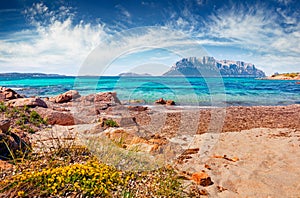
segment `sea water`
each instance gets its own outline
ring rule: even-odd
[[[87,95],[93,93],[112,91],[117,92],[117,95],[122,102],[137,100],[144,100],[144,104],[152,104],[156,99],[161,98],[174,100],[178,105],[201,106],[235,105],[249,106],[258,105],[279,105],[300,104],[300,85],[296,81],[274,80],[262,80],[251,78],[212,78],[190,77],[42,77],[20,78],[1,78],[0,79],[0,86],[10,87],[19,93],[28,96],[51,97],[75,88],[82,95]]]

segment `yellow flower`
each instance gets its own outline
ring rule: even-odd
[[[17,195],[18,193],[18,197],[19,195],[20,197],[24,196],[25,192],[24,194],[24,191],[18,191]]]

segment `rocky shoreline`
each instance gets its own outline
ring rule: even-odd
[[[34,131],[28,132],[21,129],[13,119],[2,113],[0,122],[1,138],[9,139],[13,148],[17,149],[21,141],[31,146],[34,152],[44,152],[55,147],[59,147],[56,140],[60,140],[66,145],[76,144],[85,146],[103,161],[119,168],[124,168],[124,161],[117,152],[127,153],[136,150],[144,156],[143,161],[136,164],[132,163],[132,158],[126,159],[133,170],[154,169],[152,168],[163,166],[169,162],[188,183],[192,182],[202,194],[206,193],[212,196],[224,197],[233,196],[239,197],[252,196],[258,197],[271,196],[300,196],[300,188],[295,177],[300,177],[300,170],[298,166],[300,162],[300,105],[278,106],[259,106],[249,107],[235,106],[224,108],[188,108],[181,106],[172,106],[176,102],[159,99],[153,108],[148,106],[136,106],[122,105],[115,92],[100,93],[82,96],[76,91],[69,91],[55,97],[42,99],[38,97],[26,98],[7,88],[0,88],[0,100],[9,108],[24,108],[29,117],[34,110],[42,119],[47,121],[47,125],[42,123],[29,125]],[[101,145],[112,145],[107,142],[99,142],[99,138],[103,140],[108,140],[116,145],[110,151],[100,150]],[[0,170],[12,169],[11,164],[0,160]],[[286,184],[280,181],[279,177],[293,177]],[[8,155],[3,144],[0,151]],[[268,172],[274,172],[273,176]]]

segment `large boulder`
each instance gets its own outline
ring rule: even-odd
[[[0,101],[6,101],[19,98],[23,98],[23,97],[13,90],[9,88],[4,87],[0,87]]]
[[[10,120],[6,119],[4,120],[0,120],[0,132],[4,133],[8,132],[9,128],[11,123]]]
[[[36,98],[22,98],[11,100],[8,102],[8,106],[13,107],[22,107],[26,106],[31,107],[40,107],[47,108],[47,104],[40,98],[38,97],[34,97]]]
[[[59,125],[68,126],[78,124],[82,124],[82,122],[76,119],[74,119],[74,117],[72,113],[68,111],[59,111],[48,108],[47,109],[39,108],[35,108],[36,112],[45,120],[46,120],[48,124],[53,125]]]
[[[56,103],[64,103],[69,102],[73,99],[76,99],[80,97],[80,93],[79,95],[78,91],[74,90],[69,90],[71,91],[68,91],[55,97],[51,98],[50,97],[50,101],[52,101]]]
[[[119,99],[117,97],[116,92],[100,92],[102,93],[92,94],[81,97],[76,100],[77,104],[75,105],[80,106],[93,106],[96,112],[103,110],[105,110],[112,106],[122,105]]]
[[[105,92],[103,93],[99,93],[95,94],[94,102],[96,103],[100,103],[107,104],[110,106],[115,106],[113,105],[121,104],[120,100],[117,98],[116,93],[117,92]]]

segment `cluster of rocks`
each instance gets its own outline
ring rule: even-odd
[[[0,101],[2,101],[2,102],[10,100],[19,98],[23,98],[22,96],[17,93],[13,90],[9,88],[4,87],[0,87]]]
[[[161,98],[157,100],[156,99],[155,104],[168,105],[175,105],[175,101],[171,100],[165,100],[162,98]]]

